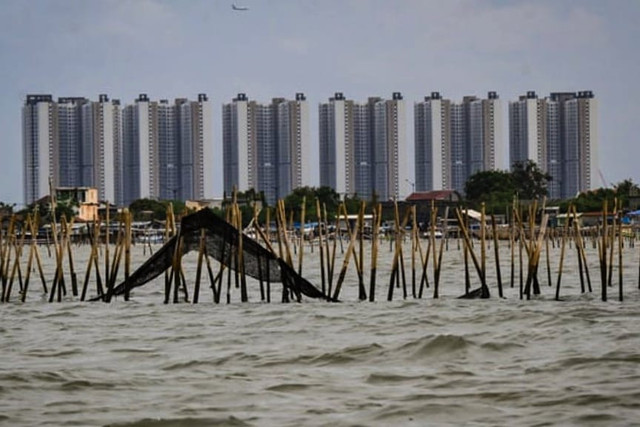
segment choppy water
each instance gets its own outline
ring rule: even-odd
[[[199,304],[162,305],[161,280],[138,290],[129,302],[118,300],[111,304],[73,302],[47,304],[34,280],[26,304],[13,302],[0,306],[0,423],[6,425],[235,426],[366,425],[638,425],[640,421],[640,319],[638,281],[638,248],[625,249],[625,302],[619,303],[612,287],[610,302],[600,302],[597,254],[590,250],[594,294],[580,294],[574,251],[569,251],[563,282],[563,302],[553,301],[554,291],[546,286],[546,272],[541,265],[543,295],[531,301],[519,301],[517,288],[506,288],[506,299],[460,300],[453,298],[463,292],[461,254],[453,246],[444,256],[441,299],[431,299],[432,287],[424,300],[401,300],[396,289],[396,301],[358,302],[352,266],[339,304],[305,300],[302,304],[259,303],[254,285],[251,303],[241,304],[236,291],[232,304],[213,305],[208,289],[202,291]],[[378,296],[386,296],[391,258],[388,248],[382,248]],[[305,275],[319,283],[316,254],[305,253]],[[503,281],[509,282],[508,249],[502,249]],[[85,248],[76,249],[78,270],[84,271]],[[555,284],[558,250],[554,248],[551,259]],[[193,278],[195,257],[188,257],[184,263]],[[136,265],[144,259],[140,248],[136,248]],[[494,272],[489,273],[489,283],[495,283]],[[279,291],[274,291],[273,301],[279,301]]]

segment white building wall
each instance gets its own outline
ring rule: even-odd
[[[492,99],[487,101],[490,105],[491,110],[493,111],[493,121],[491,122],[493,139],[492,143],[494,151],[494,163],[488,167],[491,169],[498,170],[508,170],[507,162],[505,137],[504,136],[504,124],[502,104],[500,99]]]
[[[249,141],[250,137],[249,132],[249,126],[248,101],[235,101],[236,115],[236,123],[237,135],[234,137],[237,138],[238,168],[238,191],[247,191],[254,184],[250,182],[250,176],[256,171],[250,172],[249,167],[255,168],[257,165],[250,165],[249,160]]]
[[[139,198],[151,198],[153,195],[151,191],[151,164],[150,160],[151,156],[150,150],[151,138],[149,125],[150,119],[149,102],[138,101],[137,105],[138,135],[138,143],[140,156],[139,163],[139,183],[140,193]]]
[[[300,186],[312,186],[317,180],[313,173],[316,169],[312,166],[318,160],[311,154],[313,151],[311,138],[310,121],[310,114],[308,101],[297,101],[299,105],[299,141],[298,141],[300,153],[300,164],[291,166],[301,168],[300,174],[301,178]],[[293,190],[297,187],[296,183],[293,183]]]
[[[200,101],[201,107],[200,113],[202,116],[202,139],[200,142],[202,145],[203,189],[203,194],[205,199],[209,199],[214,198],[215,194],[214,190],[215,180],[215,173],[214,162],[215,158],[214,151],[213,128],[212,111],[211,101]]]
[[[117,131],[114,125],[114,109],[118,108],[110,102],[103,102],[100,109],[102,116],[101,122],[103,126],[102,135],[102,139],[99,143],[99,147],[102,152],[103,162],[101,169],[104,170],[102,179],[100,180],[103,185],[104,199],[113,203],[115,200],[115,170],[114,147],[115,132]]]
[[[432,143],[432,160],[433,168],[431,190],[439,190],[443,189],[445,185],[444,178],[444,152],[443,148],[444,143],[443,138],[443,119],[442,100],[439,99],[430,101],[431,107],[431,121]]]
[[[335,179],[336,185],[335,191],[341,195],[347,194],[347,176],[346,153],[346,140],[345,101],[343,100],[333,100],[333,107],[334,111],[333,115],[335,130],[333,137],[335,144],[335,170],[336,175]]]
[[[397,197],[403,199],[409,196],[413,191],[415,183],[415,164],[413,160],[413,147],[409,147],[407,136],[406,111],[405,100],[398,100],[394,102],[397,116],[395,134],[396,139],[395,144],[397,151],[397,164],[398,192]]]
[[[589,126],[588,139],[587,143],[589,148],[588,166],[589,168],[588,175],[589,181],[587,184],[587,189],[590,190],[598,188],[600,170],[599,169],[599,139],[598,116],[598,104],[596,98],[591,98],[587,101],[589,104]]]
[[[534,161],[539,165],[542,165],[541,158],[541,148],[538,143],[539,139],[539,132],[541,131],[538,127],[537,99],[526,99],[527,132],[527,159]]]
[[[56,184],[53,157],[54,156],[52,140],[54,136],[51,133],[53,129],[50,115],[51,103],[39,102],[37,105],[37,117],[38,137],[35,142],[38,147],[38,172],[37,193],[36,200],[48,194],[49,194],[49,178],[51,177],[54,186]]]

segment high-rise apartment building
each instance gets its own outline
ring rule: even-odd
[[[106,94],[100,94],[97,103],[81,97],[63,97],[54,102],[52,95],[28,95],[23,110],[24,197],[27,205],[49,193],[49,179],[54,187],[97,187],[100,200],[123,205],[143,197],[186,200],[213,196],[213,146],[211,106],[205,94],[198,95],[198,102],[179,98],[173,106],[166,101],[151,102],[144,93],[131,105],[121,109],[119,100],[110,100]]]
[[[30,204],[49,193],[49,179],[53,186],[75,187],[88,186],[97,187],[101,198],[113,201],[115,197],[114,187],[116,180],[115,148],[120,144],[120,110],[118,101],[108,101],[107,95],[100,95],[100,101],[94,102],[82,97],[61,97],[55,102],[51,95],[28,95],[23,110],[24,202]]]
[[[442,98],[439,92],[432,92],[430,97],[425,97],[423,102],[414,103],[414,112],[415,188],[418,191],[427,191],[451,188],[451,138],[452,134],[451,123],[451,101]]]
[[[179,162],[178,185],[182,200],[210,198],[214,196],[213,183],[214,185],[212,110],[211,104],[206,94],[199,94],[197,102],[184,99],[176,99],[176,117],[178,129],[177,134],[179,142]]]
[[[179,98],[171,105],[168,100],[151,101],[146,94],[141,94],[132,105],[125,106],[123,114],[123,181],[127,183],[123,192],[122,204],[127,205],[138,198],[176,199],[183,200],[194,198],[212,197],[213,141],[211,118],[211,106],[206,94],[199,94],[197,102]]]
[[[540,99],[532,90],[517,100],[509,103],[510,164],[530,160],[535,161],[539,168],[550,175],[552,179],[547,188],[549,197],[553,199],[573,197],[579,192],[591,189],[595,186],[598,168],[597,107],[597,103],[592,91],[551,93],[549,97]]]
[[[319,111],[320,185],[332,188],[340,195],[354,195],[355,191],[355,163],[354,158],[355,138],[354,101],[346,100],[343,94],[339,92],[326,103],[320,104]]]
[[[375,196],[382,200],[408,196],[413,188],[412,166],[406,143],[406,115],[404,101],[400,93],[394,93],[389,101],[373,96],[364,105],[345,99],[343,93],[336,93],[328,102],[319,105],[320,177],[320,185],[331,187],[340,194],[361,197],[367,199]]]
[[[22,109],[22,126],[23,176],[23,194],[25,203],[30,204],[49,193],[49,179],[53,180],[57,172],[54,161],[54,147],[58,145],[57,116],[57,111],[55,103],[51,95],[34,95],[27,95],[25,104]]]
[[[80,169],[80,185],[98,188],[99,199],[115,203],[118,199],[122,186],[120,171],[122,142],[121,121],[121,110],[119,100],[110,100],[106,94],[100,94],[98,102],[87,102],[82,105],[82,124],[81,153],[79,165]]]
[[[158,142],[157,103],[151,102],[146,94],[140,94],[133,105],[127,105],[123,110],[123,160],[122,171],[124,184],[122,199],[117,202],[123,205],[128,205],[136,199],[145,198],[157,198],[159,185],[158,178]]]
[[[312,163],[308,104],[303,93],[297,93],[294,100],[287,100],[283,98],[274,98],[270,104],[260,104],[254,101],[249,101],[246,94],[241,93],[229,103],[222,106],[223,124],[224,191],[229,195],[233,190],[244,191],[251,189],[263,193],[270,204],[290,194],[294,189],[311,183]]]
[[[454,103],[447,99],[443,99],[439,92],[432,92],[430,96],[414,105],[416,190],[421,191],[453,189],[462,193],[466,182],[470,176],[479,171],[494,170],[502,167],[503,149],[501,104],[496,92],[489,92],[486,99],[480,99],[474,96],[465,96],[461,103]]]

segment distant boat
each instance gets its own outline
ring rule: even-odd
[[[249,9],[248,7],[242,6],[237,6],[234,4],[232,4],[232,9],[236,11],[248,11]]]

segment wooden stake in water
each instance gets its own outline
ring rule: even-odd
[[[326,286],[326,277],[324,256],[323,231],[323,224],[322,220],[323,218],[321,212],[319,199],[316,199],[316,206],[318,226],[319,251],[320,257],[321,288],[323,293],[325,293],[327,289]],[[331,295],[330,294],[332,290],[329,287],[327,295]]]
[[[298,274],[302,276],[302,270],[304,250],[305,226],[306,202],[306,196],[303,196],[302,204],[301,208],[300,225],[300,247],[298,261]]]
[[[496,226],[496,221],[495,216],[491,213],[492,229],[494,244],[494,253],[496,265],[496,275],[499,294],[499,298],[503,298],[503,292],[501,276],[500,264],[499,255],[498,238]]]
[[[455,210],[458,221],[459,227],[462,232],[465,243],[468,247],[469,253],[470,254],[478,275],[481,282],[482,296],[484,298],[489,298],[490,294],[480,263],[476,256],[474,251],[471,245],[470,239],[468,231],[465,226],[464,227],[465,222],[462,217],[462,214],[459,208]]]
[[[607,200],[605,199],[603,208],[602,219],[602,234],[601,245],[599,253],[600,257],[601,281],[601,295],[602,301],[607,301],[607,252],[607,236],[608,232],[607,223],[607,215],[608,217],[607,208]]]
[[[623,247],[622,224],[621,218],[618,222],[618,271],[619,293],[619,301],[623,301],[623,257],[622,253]]]
[[[12,269],[11,275],[9,279],[7,289],[4,298],[0,301],[9,302],[14,280],[17,272],[18,273],[20,285],[20,290],[23,291],[23,285],[21,273],[20,262],[25,239],[26,237],[26,227],[24,224],[21,231],[20,241],[18,242],[17,238],[12,239],[14,240],[13,246],[14,248],[15,258],[14,265]]]
[[[359,296],[359,300],[367,300],[366,291],[364,284],[363,268],[364,266],[364,218],[366,203],[362,200],[358,218],[357,231],[358,235],[359,253],[358,272],[357,270],[358,278]]]
[[[204,228],[202,229],[200,234],[200,238],[198,256],[196,274],[194,289],[192,304],[197,304],[199,300],[199,296],[201,276],[203,262],[205,254],[205,237],[206,237]]]
[[[124,272],[125,276],[125,283],[127,283],[130,275],[131,263],[131,255],[132,233],[132,216],[131,212],[127,209],[124,210],[125,226],[125,268]],[[128,301],[130,297],[130,291],[128,286],[126,286],[124,296],[125,301]]]
[[[607,285],[612,288],[612,281],[614,260],[615,238],[616,226],[616,222],[618,207],[618,203],[617,198],[614,198],[614,209],[612,215],[612,225],[609,238],[609,247],[611,248],[609,253]]]
[[[561,250],[558,271],[558,276],[557,280],[556,289],[555,299],[558,300],[560,299],[560,290],[564,258],[568,231],[569,221],[569,213],[573,206],[569,206],[565,219],[565,223],[563,228],[563,232],[561,246]]]
[[[373,230],[371,252],[371,265],[370,280],[369,301],[374,303],[375,299],[375,289],[376,281],[379,235],[381,219],[381,206],[379,203],[373,210]]]

